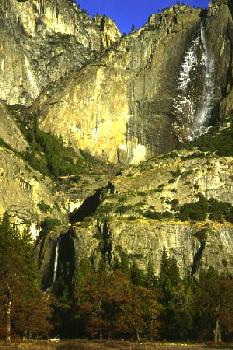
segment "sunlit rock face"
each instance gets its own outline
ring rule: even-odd
[[[207,199],[213,198],[221,202],[227,202],[233,204],[232,181],[233,171],[233,157],[220,157],[202,153],[182,151],[178,154],[172,153],[166,157],[160,157],[144,162],[137,166],[132,166],[125,170],[121,176],[117,177],[113,183],[115,192],[106,194],[98,205],[96,212],[86,216],[85,220],[79,220],[73,225],[74,231],[74,245],[76,268],[79,269],[79,262],[89,257],[97,267],[101,259],[101,248],[104,240],[105,247],[109,242],[111,260],[110,264],[121,260],[124,253],[131,261],[135,261],[145,271],[149,263],[153,264],[154,271],[159,275],[162,254],[165,248],[169,256],[176,259],[182,275],[193,274],[198,274],[201,268],[206,269],[211,266],[220,272],[227,273],[233,270],[233,224],[224,220],[212,221],[208,218],[202,221],[182,221],[175,216],[169,218],[153,219],[145,215],[148,211],[160,213],[168,212],[175,213],[174,203],[180,206],[198,201],[199,192]],[[43,251],[44,258],[41,262],[42,275],[47,276],[49,270],[51,273],[50,282],[57,267],[56,252],[57,243],[61,233],[63,234],[68,231],[68,227],[58,234],[52,233],[46,237],[46,244],[37,246]]]
[[[9,113],[6,105],[0,102],[0,140],[6,144],[12,149],[18,152],[21,152],[25,150],[28,145],[18,126],[16,122],[10,113]]]
[[[11,218],[11,222],[18,227],[21,232],[27,229],[31,232],[34,238],[39,234],[40,223],[49,215],[59,218],[63,218],[67,215],[64,209],[65,196],[62,201],[58,193],[54,190],[52,181],[47,178],[45,180],[42,175],[31,168],[29,166],[25,161],[12,151],[5,149],[7,148],[0,147],[0,217],[7,211]],[[42,203],[47,205],[47,211],[43,210]],[[58,200],[59,205],[55,204]]]
[[[120,34],[115,25],[110,23],[105,24],[105,19],[103,29],[76,5],[72,1],[62,0],[29,0],[25,1],[9,0],[2,0],[0,4],[0,15],[1,19],[0,28],[0,39],[1,43],[0,56],[0,98],[4,100],[9,104],[30,104],[48,84],[57,81],[68,73],[72,69],[78,68],[91,59],[115,40],[119,38]],[[113,27],[113,33],[110,31]],[[109,29],[108,33],[105,28]]]
[[[146,25],[141,29],[121,39],[120,43],[98,60],[67,81],[65,86],[56,90],[49,101],[42,98],[41,107],[42,114],[41,127],[63,137],[66,142],[71,142],[73,146],[83,148],[95,155],[114,162],[138,163],[154,155],[164,153],[177,147],[179,142],[188,141],[204,133],[222,117],[232,109],[232,15],[226,2],[221,1],[211,7],[208,12],[183,6],[175,6],[157,15],[152,15]]]
[[[177,75],[188,45],[200,28],[200,10],[179,6],[166,10],[163,14],[152,16],[147,24],[140,30],[122,38],[118,43],[102,57],[69,78],[64,85],[54,89],[38,101],[41,112],[41,127],[46,131],[50,130],[74,146],[88,150],[94,155],[112,162],[123,162],[138,163],[154,154],[162,153],[170,150],[177,145],[177,137],[173,128],[174,118],[172,113],[177,83]],[[171,55],[171,47],[174,51],[174,55]]]
[[[132,163],[136,164],[154,155],[167,152],[177,147],[180,142],[190,140],[204,132],[233,109],[232,70],[232,45],[233,27],[232,14],[227,1],[215,1],[208,12],[186,6],[175,6],[151,17],[143,28],[126,36],[121,36],[115,24],[106,16],[89,17],[70,1],[66,0],[28,0],[23,2],[15,0],[3,0],[0,5],[1,17],[0,33],[2,50],[0,54],[0,97],[9,104],[30,104],[40,114],[40,127],[62,137],[65,142],[77,149],[83,149],[107,161],[124,164]]]

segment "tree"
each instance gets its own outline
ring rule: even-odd
[[[200,274],[199,283],[199,287],[196,296],[195,302],[195,306],[199,320],[199,324],[203,327],[204,331],[200,332],[202,337],[211,338],[213,333],[215,343],[220,343],[222,339],[222,331],[233,332],[233,280],[225,276],[219,276],[217,272],[213,268],[209,268],[208,272],[202,271]]]
[[[91,272],[83,284],[76,287],[77,312],[85,324],[87,335],[91,337],[102,337],[106,338],[113,337],[119,338],[126,337],[128,338],[135,337],[139,340],[141,336],[152,337],[156,336],[158,328],[158,316],[160,309],[154,291],[148,289],[141,286],[137,286],[131,283],[127,275],[118,270],[110,272]]]
[[[164,301],[165,303],[166,299],[168,302],[172,291],[172,288],[177,286],[180,281],[180,277],[179,270],[178,268],[176,259],[173,257],[168,257],[166,250],[164,248],[162,255],[160,265],[160,273],[158,283],[162,293]]]
[[[192,286],[187,279],[182,280],[179,273],[177,262],[174,257],[169,257],[164,249],[161,259],[160,268],[160,273],[158,281],[159,295],[159,300],[163,307],[160,317],[161,326],[160,329],[160,334],[162,338],[174,340],[183,339],[188,339],[192,331],[193,319],[192,305],[193,297],[193,293]]]
[[[8,214],[6,212],[0,223],[0,298],[2,310],[6,318],[6,330],[7,342],[11,343],[12,323],[14,326],[14,331],[19,334],[30,329],[30,335],[34,332],[47,332],[49,328],[48,320],[49,312],[49,307],[44,307],[44,298],[43,294],[40,290],[39,283],[39,278],[34,257],[33,245],[29,234],[25,233],[21,235],[10,223]],[[25,328],[27,315],[32,314],[33,310],[33,314],[28,322],[28,326]],[[19,310],[24,310],[19,319]],[[40,318],[40,327],[36,320]],[[20,323],[20,318],[25,320]],[[14,322],[18,324],[16,328]],[[43,305],[40,309],[37,308]]]

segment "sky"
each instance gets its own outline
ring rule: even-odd
[[[89,14],[93,15],[100,14],[104,14],[114,19],[122,33],[128,33],[131,29],[133,24],[136,28],[140,28],[147,20],[149,16],[153,13],[155,13],[164,8],[172,5],[177,2],[174,0],[77,0],[81,7],[83,9],[87,10]],[[179,2],[185,3],[189,5],[201,7],[208,7],[208,0],[182,0]]]

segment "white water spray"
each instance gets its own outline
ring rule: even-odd
[[[205,80],[202,99],[202,104],[201,108],[198,112],[194,119],[193,128],[193,136],[195,137],[199,136],[204,133],[208,130],[207,124],[210,117],[210,114],[213,107],[214,97],[214,78],[213,80],[214,72],[214,60],[210,56],[208,52],[208,48],[206,38],[204,26],[202,24],[201,29],[201,40],[203,47],[203,53],[202,58],[205,68]]]
[[[177,82],[178,86],[178,95],[174,100],[174,107],[177,123],[175,126],[178,135],[182,141],[186,140],[190,141],[208,131],[208,122],[210,117],[214,102],[214,61],[210,56],[208,49],[205,31],[203,24],[202,23],[200,34],[192,42],[185,55],[184,60],[181,66],[179,77]]]
[[[56,281],[57,275],[58,257],[59,259],[59,238],[56,243],[55,259],[54,263],[53,278],[53,285]]]

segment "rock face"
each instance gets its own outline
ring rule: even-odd
[[[28,145],[25,139],[20,131],[18,126],[16,122],[12,116],[8,111],[6,106],[2,103],[0,103],[0,140],[2,141],[11,148],[18,152],[23,151],[25,150]]]
[[[233,158],[218,157],[213,154],[178,152],[155,158],[150,158],[174,150],[181,142],[189,140],[205,132],[209,126],[223,120],[233,109],[233,10],[230,0],[214,1],[208,11],[177,5],[151,16],[144,27],[125,36],[121,34],[113,21],[104,16],[90,17],[70,0],[2,0],[0,4],[0,178],[0,216],[6,210],[10,212],[13,222],[22,226],[30,226],[33,233],[38,236],[37,224],[49,217],[58,218],[63,224],[38,238],[37,250],[44,288],[50,288],[59,274],[65,271],[64,280],[71,278],[82,257],[91,257],[97,265],[103,253],[103,238],[109,263],[121,259],[122,254],[127,254],[131,260],[135,259],[143,270],[151,261],[157,273],[163,249],[176,258],[183,273],[197,274],[199,268],[213,265],[220,271],[232,271],[233,257],[232,241],[233,233],[232,224],[223,220],[217,223],[208,219],[196,222],[180,221],[176,216],[164,218],[163,213],[174,214],[178,206],[197,202],[199,196],[233,204],[232,180]],[[20,131],[20,122],[31,115],[38,115],[40,128],[45,132],[49,131],[63,139],[65,143],[78,151],[87,151],[105,162],[98,174],[90,167],[89,173],[81,176],[69,176],[54,183],[31,168],[25,160],[23,152],[30,146]],[[110,170],[109,162],[125,167],[135,163],[113,180],[113,175],[117,167]],[[21,111],[20,118],[14,118],[9,112],[9,104],[11,109]],[[162,216],[160,220],[148,217],[148,213]]]
[[[68,222],[67,211],[69,206],[67,198],[65,194],[61,194],[55,187],[51,179],[45,177],[30,167],[23,157],[23,153],[29,146],[12,115],[8,110],[6,106],[2,103],[0,106],[0,217],[7,210],[13,224],[18,226],[21,232],[28,227],[35,239],[38,235],[40,230],[40,223],[48,217],[55,217],[65,222]]]
[[[2,216],[5,211],[8,211],[12,221],[15,225],[19,225],[19,229],[23,230],[28,227],[35,239],[38,236],[40,228],[40,224],[46,217],[51,216],[65,221],[66,215],[65,197],[61,200],[52,183],[49,179],[43,179],[42,175],[29,167],[18,155],[11,151],[1,147],[0,154],[0,171],[1,175],[0,188],[0,215]]]
[[[76,223],[73,227],[71,238],[75,253],[75,266],[78,271],[80,260],[90,257],[97,267],[100,259],[104,257],[110,264],[121,260],[123,255],[128,257],[131,262],[135,260],[142,270],[146,270],[148,263],[152,264],[157,275],[160,269],[160,261],[164,248],[168,255],[175,258],[182,274],[198,274],[200,268],[206,269],[211,265],[221,272],[228,272],[233,270],[233,224],[223,220],[221,222],[211,220],[207,217],[202,221],[182,221],[176,215],[162,218],[163,213],[176,213],[179,206],[189,203],[197,203],[200,193],[207,199],[213,198],[221,202],[227,202],[233,204],[232,179],[233,173],[233,159],[213,156],[199,152],[192,152],[182,151],[179,155],[172,153],[170,155],[145,162],[137,166],[131,167],[120,176],[116,178],[111,187],[100,196],[93,197],[76,210]],[[55,247],[68,228],[63,228],[61,232],[53,233],[48,236],[48,243],[40,247],[43,256],[54,256]],[[53,271],[54,259],[49,258],[41,261],[41,268],[45,275],[45,287],[51,286],[52,281],[48,271]],[[153,218],[153,213],[161,213],[161,218]],[[62,269],[58,269],[58,275],[62,273]],[[62,243],[59,243],[60,249],[62,251]],[[62,257],[60,257],[60,264],[62,264]]]
[[[114,41],[121,36],[115,25],[109,21],[106,25],[103,19],[103,28],[95,20],[88,17],[86,13],[80,10],[78,6],[71,1],[65,0],[29,0],[25,1],[9,0],[2,0],[0,6],[0,14],[1,18],[0,29],[0,38],[1,42],[0,61],[1,66],[0,75],[0,98],[4,100],[9,104],[16,104],[29,105],[35,99],[48,84],[56,82],[62,77],[69,73],[70,70],[81,67]],[[113,35],[111,30],[113,27]]]
[[[179,141],[189,140],[201,133],[232,110],[232,48],[233,26],[231,5],[226,1],[215,1],[208,11],[182,6],[174,6],[160,14],[152,15],[144,27],[123,38],[114,23],[105,16],[89,17],[71,1],[65,0],[54,1],[30,0],[25,1],[3,0],[0,7],[2,21],[0,34],[2,46],[0,83],[1,87],[1,97],[9,104],[29,105],[40,95],[40,99],[33,104],[33,108],[40,111],[42,130],[51,131],[76,148],[84,149],[94,155],[115,163],[138,163],[154,155],[163,153],[175,148]]]
[[[220,112],[221,118],[223,119],[225,115],[231,112],[233,107],[232,97],[233,95],[233,60],[232,56],[233,48],[233,14],[232,1],[216,1],[210,8],[206,28],[208,40],[208,45],[215,58],[215,74],[218,84],[218,91],[215,99],[221,103],[215,107],[221,111]]]
[[[153,155],[166,152],[176,147],[179,141],[189,140],[203,132],[209,125],[213,124],[231,110],[231,79],[233,22],[230,10],[226,3],[222,2],[211,7],[208,13],[183,6],[176,6],[158,15],[153,15],[142,29],[124,38],[101,58],[72,77],[63,88],[58,88],[49,100],[42,98],[40,103],[41,113],[41,127],[60,135],[74,146],[89,150],[93,155],[100,156],[111,161],[137,163]]]
[[[77,74],[70,78],[65,87],[53,93],[51,99],[41,102],[42,117],[40,126],[45,130],[49,130],[63,137],[67,141],[71,141],[74,146],[87,149],[93,154],[114,162],[124,162],[128,160],[137,163],[154,153],[166,152],[176,145],[176,136],[171,127],[168,134],[167,129],[173,122],[171,112],[176,85],[177,72],[188,44],[199,30],[200,22],[200,10],[196,10],[186,7],[175,7],[159,15],[153,16],[144,28],[122,39],[117,46],[110,50],[99,60],[83,69]],[[175,48],[176,55],[170,55],[170,46]],[[64,121],[67,125],[64,131]]]

